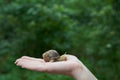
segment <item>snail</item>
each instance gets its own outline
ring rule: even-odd
[[[67,56],[66,58],[65,54],[61,56],[59,54],[56,50],[49,50],[45,52],[44,51],[43,55],[42,55],[45,62],[53,62],[62,61],[66,61],[67,60]]]

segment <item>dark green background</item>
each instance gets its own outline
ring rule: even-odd
[[[14,61],[18,58],[25,55],[34,57],[41,58],[42,53],[46,51],[46,50],[53,49],[57,50],[60,54],[64,54],[66,52],[73,55],[77,56],[92,72],[99,80],[119,80],[120,78],[120,0],[0,0],[0,80],[57,80],[75,80],[72,78],[67,76],[59,75],[54,76],[51,74],[44,73],[31,71],[24,69],[22,69],[14,64]]]

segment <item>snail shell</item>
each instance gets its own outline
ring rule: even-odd
[[[58,52],[55,50],[49,50],[44,53],[43,54],[43,58],[45,62],[51,62],[62,61],[66,61],[67,59],[68,58],[64,55],[60,56]]]
[[[49,50],[44,53],[43,54],[43,59],[47,62],[53,62],[58,61],[56,60],[60,57],[58,52],[55,50]]]

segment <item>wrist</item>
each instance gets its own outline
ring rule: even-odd
[[[97,80],[97,78],[85,67],[82,63],[82,66],[80,66],[77,68],[72,72],[72,76],[77,80]]]

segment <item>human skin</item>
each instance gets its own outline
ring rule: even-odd
[[[25,56],[22,57],[16,60],[15,63],[17,66],[22,66],[20,67],[24,68],[35,71],[44,72],[56,74],[62,74],[74,77],[76,80],[97,80],[97,79],[87,68],[76,56],[70,55],[64,55],[67,57],[67,61],[53,62],[46,62],[42,59],[40,58],[36,58]]]

